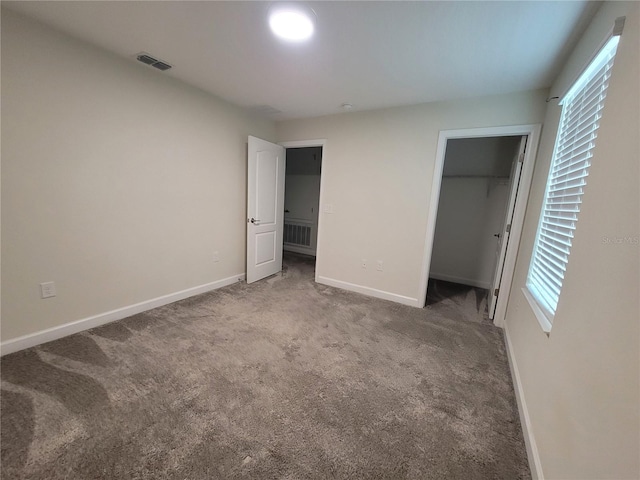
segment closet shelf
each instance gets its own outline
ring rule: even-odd
[[[481,178],[500,179],[509,179],[509,176],[491,175],[443,175],[443,178]]]

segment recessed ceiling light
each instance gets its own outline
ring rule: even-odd
[[[353,105],[350,103],[343,103],[341,106],[343,110],[347,111],[351,111],[353,109]]]
[[[288,41],[299,42],[309,39],[314,34],[315,13],[312,9],[300,5],[292,4],[277,4],[270,9],[269,16],[269,24],[272,31],[278,37]]]

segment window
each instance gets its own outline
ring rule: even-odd
[[[550,331],[560,295],[580,209],[581,201],[595,144],[620,33],[612,36],[560,102],[563,108],[550,169],[531,262],[528,273],[525,294],[534,308],[544,330]]]

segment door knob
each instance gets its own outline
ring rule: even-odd
[[[492,236],[499,238],[501,237],[501,234],[499,233],[495,234]]]
[[[260,220],[258,219],[256,219],[252,217],[250,220],[251,223],[257,225],[259,224]]]

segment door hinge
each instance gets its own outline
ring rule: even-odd
[[[494,291],[494,296],[498,296],[499,294],[499,288],[496,288]]]
[[[524,153],[520,153],[519,156],[518,161],[519,163],[523,163],[525,155]]]
[[[509,233],[510,233],[511,229],[511,224],[507,224],[506,228],[506,232]]]

